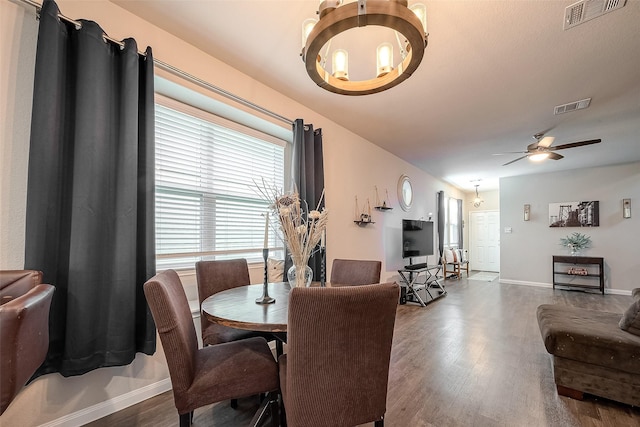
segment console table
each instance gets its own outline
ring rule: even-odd
[[[598,289],[604,296],[604,259],[600,257],[566,256],[557,256],[553,255],[553,289],[557,286],[583,289]]]
[[[441,277],[439,275],[442,269],[442,265],[433,265],[415,269],[400,269],[398,272],[401,278],[400,283],[406,290],[407,301],[419,303],[423,307],[437,299],[448,294],[440,282]],[[418,292],[420,290],[425,290],[426,296],[426,301],[422,299]],[[435,290],[435,295],[430,291]]]

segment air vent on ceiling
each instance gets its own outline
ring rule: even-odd
[[[583,0],[569,6],[565,9],[564,22],[564,30],[566,30],[587,21],[617,9],[622,8],[625,4],[627,0]]]
[[[585,99],[569,103],[557,106],[554,109],[554,114],[556,115],[564,113],[578,110],[587,108],[590,104],[591,98]]]

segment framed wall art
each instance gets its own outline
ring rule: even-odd
[[[579,202],[571,202],[549,203],[549,227],[590,227],[599,226],[599,201],[583,201]]]

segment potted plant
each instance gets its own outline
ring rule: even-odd
[[[588,248],[591,244],[591,239],[590,237],[578,232],[575,232],[570,235],[560,239],[560,245],[567,247],[570,251],[572,256],[578,256],[582,250]]]

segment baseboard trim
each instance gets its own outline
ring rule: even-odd
[[[552,289],[553,285],[549,283],[544,283],[523,281],[503,279],[498,280],[500,283],[527,286],[539,287]],[[611,289],[604,288],[605,294],[620,295],[631,295],[631,290]],[[567,290],[566,288],[562,288],[562,290]]]
[[[78,427],[94,421],[165,392],[171,389],[171,380],[167,378],[155,383],[136,389],[124,394],[67,415],[39,426],[40,427]]]
[[[540,287],[545,288],[553,288],[552,284],[548,283],[535,282],[523,281],[514,280],[502,279],[502,278],[498,280],[500,283],[517,285],[526,286]]]

